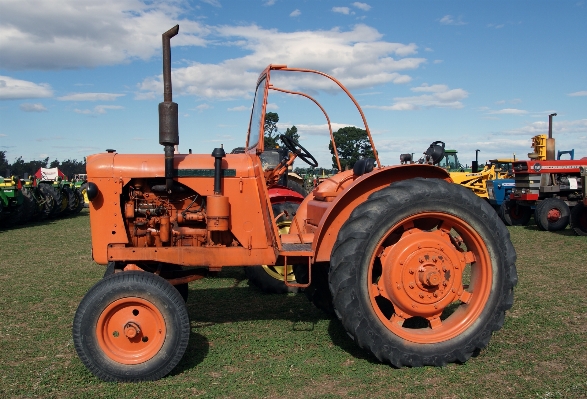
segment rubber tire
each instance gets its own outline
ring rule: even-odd
[[[136,382],[149,380],[153,381],[164,377],[179,363],[187,347],[190,333],[190,325],[186,305],[177,290],[164,279],[153,274],[139,271],[130,271],[113,274],[101,280],[93,286],[83,298],[76,312],[73,323],[73,339],[75,348],[81,361],[95,376],[104,381]],[[165,320],[166,334],[163,345],[157,354],[150,359],[140,364],[130,365],[122,364],[109,358],[99,346],[96,334],[96,326],[101,313],[114,301],[126,297],[137,297],[146,300],[157,307]]]
[[[67,194],[68,201],[66,211],[68,214],[72,214],[76,212],[75,211],[79,203],[78,201],[78,197],[75,191],[76,191],[75,187],[64,187],[63,189],[64,193],[68,193]]]
[[[332,295],[330,291],[328,282],[329,272],[329,263],[320,262],[312,265],[312,280],[310,286],[303,289],[303,291],[308,300],[312,303],[319,309],[331,316],[335,315]],[[299,283],[304,284],[308,282],[308,264],[296,264],[293,268],[296,279]]]
[[[65,186],[61,187],[60,191],[62,198],[62,208],[60,212],[60,216],[65,216],[70,214],[71,212],[71,204],[73,200],[75,203],[75,198],[73,192],[69,187]]]
[[[184,270],[181,266],[175,265],[168,265],[163,268],[160,274],[161,277],[167,280],[168,279],[174,278],[173,272]],[[116,273],[121,273],[124,266],[117,266],[116,262],[108,262],[107,267],[103,276],[105,278]],[[173,285],[181,295],[185,303],[187,303],[189,295],[189,290],[188,283]],[[153,273],[157,268],[147,267],[143,264],[145,272],[149,273]]]
[[[77,207],[73,210],[73,214],[78,214],[84,207],[84,198],[82,193],[79,188],[74,188],[73,190],[77,198]]]
[[[42,203],[40,207],[40,211],[39,216],[41,220],[48,218],[52,214],[55,207],[55,199],[51,190],[51,186],[44,184],[39,184],[37,190],[38,188],[38,193],[42,200]]]
[[[526,226],[529,222],[532,215],[531,207],[519,205],[516,201],[506,200],[502,202],[502,203],[499,209],[498,214],[500,218],[505,224],[507,226]]]
[[[48,218],[53,218],[58,216],[61,210],[62,204],[62,200],[61,193],[52,186],[52,184],[40,183],[38,187],[46,200],[43,212],[44,216]]]
[[[570,215],[570,210],[567,204],[563,201],[557,198],[547,198],[537,204],[534,217],[537,225],[540,230],[547,231],[557,231],[564,230],[569,223]],[[550,222],[547,217],[550,210],[557,209],[561,214],[560,219],[555,222]]]
[[[329,282],[336,313],[348,333],[360,347],[368,350],[382,362],[388,362],[397,367],[443,366],[451,362],[464,362],[481,349],[487,346],[493,331],[499,330],[504,323],[505,311],[513,306],[513,288],[517,282],[517,274],[515,265],[516,253],[510,240],[508,230],[499,219],[489,204],[464,187],[437,179],[415,178],[397,182],[370,195],[367,201],[357,206],[340,230],[332,252]],[[467,330],[448,340],[435,343],[419,344],[408,341],[394,334],[380,321],[371,304],[367,287],[369,263],[374,249],[382,236],[393,226],[409,216],[428,212],[440,212],[456,216],[473,228],[483,240],[491,257],[493,283],[485,306],[476,320]]]
[[[22,189],[23,198],[23,202],[22,206],[24,207],[24,213],[22,223],[27,223],[33,220],[37,215],[38,209],[36,201],[30,189],[24,186]]]
[[[587,207],[584,203],[580,202],[571,209],[570,222],[571,229],[579,236],[587,236]]]
[[[245,266],[244,269],[245,275],[251,284],[266,293],[276,294],[293,293],[298,293],[300,288],[287,286],[282,280],[276,278],[268,273],[266,269],[262,266]],[[278,224],[287,221],[291,221],[299,206],[299,203],[289,201],[272,204],[272,209],[275,217],[280,214],[285,210],[288,212],[288,216],[283,215],[275,222]],[[297,279],[291,282],[293,283],[297,283]]]
[[[308,194],[306,190],[298,183],[295,181],[289,180],[289,178],[288,177],[287,183],[287,187],[293,191],[294,191],[301,195],[305,198]]]

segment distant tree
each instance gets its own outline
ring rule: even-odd
[[[294,141],[299,142],[299,135],[297,129],[297,128],[295,125],[290,128],[287,128],[284,134],[286,136],[294,140]]]
[[[67,177],[71,180],[75,174],[81,174],[86,173],[86,164],[85,159],[82,163],[81,161],[67,159],[67,160],[62,162],[58,167]]]
[[[374,153],[367,134],[365,130],[355,127],[347,126],[333,133],[335,142],[341,165],[342,170],[351,169],[360,158],[374,157]],[[337,168],[336,159],[332,143],[330,143],[329,148],[332,155],[333,168]]]
[[[9,165],[6,159],[6,151],[0,151],[0,176],[4,176],[4,175],[8,174]]]
[[[55,160],[50,163],[49,168],[54,168],[59,167],[60,163],[56,158]]]
[[[278,114],[273,112],[267,112],[265,116],[264,127],[264,146],[265,150],[272,149],[278,147],[277,141],[278,137],[278,129],[277,124],[279,120]]]

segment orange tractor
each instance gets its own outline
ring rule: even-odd
[[[170,39],[178,33],[178,26],[163,34],[164,102],[159,104],[159,141],[164,147],[164,155],[124,155],[112,151],[87,157],[87,166],[93,260],[107,266],[105,276],[90,289],[79,304],[73,323],[73,340],[80,359],[95,376],[108,381],[156,380],[168,374],[182,358],[191,332],[186,304],[187,283],[204,277],[207,272],[233,266],[294,265],[296,282],[289,281],[284,273],[284,284],[301,286],[316,305],[335,314],[358,345],[393,366],[442,366],[450,362],[464,362],[487,345],[493,332],[502,328],[506,310],[513,305],[513,289],[517,282],[516,255],[507,230],[490,205],[467,189],[452,183],[447,171],[431,165],[402,165],[383,168],[374,150],[375,159],[360,159],[351,170],[341,172],[323,181],[302,201],[294,215],[286,209],[276,215],[267,191],[297,158],[314,165],[316,159],[295,140],[284,139],[291,156],[275,165],[264,165],[260,156],[263,152],[263,127],[269,91],[278,91],[306,97],[322,107],[309,95],[272,86],[271,77],[273,70],[319,75],[329,79],[343,89],[358,109],[372,145],[375,149],[364,115],[356,101],[338,80],[318,71],[270,65],[259,75],[244,153],[228,154],[220,147],[210,154],[173,154],[178,141],[178,105],[172,101]],[[277,221],[285,215],[291,220],[289,231],[280,231]]]

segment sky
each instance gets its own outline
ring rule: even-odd
[[[557,150],[575,150],[575,158],[587,157],[587,0],[553,1],[501,1],[281,0],[0,0],[0,149],[11,163],[20,156],[26,161],[44,159],[77,159],[112,148],[121,153],[164,153],[158,142],[158,103],[163,101],[161,34],[179,23],[179,34],[171,40],[173,99],[179,106],[179,152],[209,153],[221,144],[228,150],[244,145],[257,77],[269,63],[319,70],[336,78],[348,88],[363,109],[383,166],[398,164],[400,153],[413,153],[417,159],[433,141],[444,141],[447,148],[458,150],[462,164],[470,164],[479,149],[479,162],[500,157],[527,159],[533,135],[548,133],[548,114],[555,113],[553,131]],[[313,154],[323,168],[332,166],[326,121],[320,109],[306,98],[270,93],[268,109],[279,114],[279,132],[296,125],[301,144]],[[276,73],[274,83],[285,89],[304,90],[323,105],[335,129],[346,126],[364,126],[347,96],[329,84],[293,74]]]

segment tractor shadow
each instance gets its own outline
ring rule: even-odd
[[[2,220],[0,220],[0,234],[9,231],[14,230],[18,230],[38,226],[50,225],[54,224],[60,220],[69,219],[73,219],[80,218],[89,217],[89,211],[82,209],[82,211],[76,214],[69,214],[62,216],[58,216],[53,218],[49,218],[41,220],[32,220],[25,223],[18,224],[12,225],[4,225]]]
[[[213,325],[246,322],[283,320],[290,323],[291,334],[312,332],[319,321],[329,320],[327,332],[333,344],[338,346],[354,358],[367,360],[372,363],[380,363],[373,355],[360,348],[356,344],[347,334],[344,328],[338,319],[316,308],[306,297],[303,293],[293,294],[268,294],[261,291],[254,286],[249,285],[242,268],[226,268],[217,276],[224,279],[229,278],[235,279],[232,287],[212,288],[198,288],[198,281],[190,285],[187,305],[191,326],[190,342],[183,358],[172,374],[178,374],[193,368],[204,361],[210,349],[210,344],[202,329]],[[239,341],[238,332],[233,328],[234,339]],[[251,334],[251,330],[247,330],[247,334]]]

